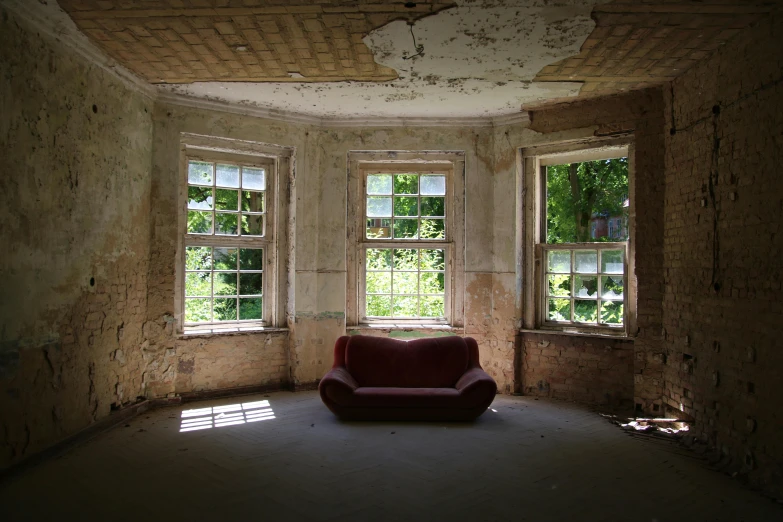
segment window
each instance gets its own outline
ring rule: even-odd
[[[529,221],[539,224],[530,247],[534,253],[535,266],[528,266],[536,283],[532,294],[527,294],[535,314],[526,316],[526,323],[532,327],[591,333],[626,334],[633,320],[633,280],[628,276],[634,261],[628,246],[628,228],[621,225],[630,218],[629,185],[629,146],[621,145],[593,149],[559,150],[555,147],[523,152],[525,169],[536,174],[534,185],[539,193],[538,215]]]
[[[241,142],[238,150],[227,149],[225,145],[237,145],[232,140],[191,136],[183,148],[183,167],[186,186],[183,216],[182,255],[179,267],[181,291],[179,303],[180,329],[187,332],[232,330],[275,325],[278,308],[274,298],[279,276],[277,257],[279,239],[286,235],[277,233],[278,196],[277,191],[278,170],[282,157],[269,153],[268,146],[258,150],[248,142]],[[213,149],[204,145],[217,141]]]
[[[455,187],[454,160],[446,161],[434,157],[431,161],[388,161],[360,161],[359,157],[376,157],[370,153],[359,156],[352,154],[352,182],[349,186],[349,206],[355,226],[351,228],[351,251],[349,273],[355,274],[355,281],[349,281],[349,321],[355,324],[384,324],[411,323],[423,325],[461,325],[461,301],[455,303],[453,290],[455,273],[463,265],[456,260],[456,246],[462,244],[460,236],[463,229],[455,223],[455,212],[462,212],[463,198],[454,196],[459,190]]]

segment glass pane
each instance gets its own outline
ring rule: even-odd
[[[239,320],[258,320],[262,319],[263,309],[262,302],[262,298],[239,298]]]
[[[622,275],[617,275],[615,276],[601,276],[602,292],[602,299],[623,299],[623,291],[624,283]]]
[[[413,239],[417,238],[418,226],[418,219],[407,219],[401,218],[394,220],[393,231],[394,238],[398,238]]]
[[[568,299],[549,299],[548,308],[548,313],[547,318],[551,321],[570,321],[571,301]]]
[[[418,270],[418,250],[414,249],[394,249],[394,270]]]
[[[216,272],[214,275],[215,278],[214,283],[214,295],[237,295],[237,272],[231,272],[227,273],[223,272]]]
[[[445,239],[445,221],[442,219],[422,219],[420,225],[419,237],[422,239]]]
[[[186,291],[185,296],[211,296],[212,283],[211,274],[210,272],[187,272],[185,284]]]
[[[195,299],[185,299],[185,322],[207,322],[211,321],[211,299],[208,298],[204,299],[199,298]]]
[[[596,273],[597,269],[597,251],[574,251],[574,272],[581,273]]]
[[[418,301],[420,299],[416,296],[401,296],[395,295],[393,298],[393,317],[414,317],[418,316]]]
[[[601,308],[601,322],[609,324],[623,324],[623,301],[617,302],[603,302]]]
[[[421,197],[421,216],[445,216],[445,198],[439,197]]]
[[[188,183],[207,185],[212,185],[212,164],[203,162],[190,161],[188,165]]]
[[[368,295],[366,301],[366,317],[391,317],[391,296],[377,295]]]
[[[367,217],[392,217],[392,197],[367,197]]]
[[[211,255],[212,251],[211,247],[186,247],[186,270],[210,270],[212,267],[212,262]]]
[[[443,297],[435,296],[425,296],[420,298],[421,304],[420,302],[421,309],[419,314],[423,317],[445,317],[445,306]]]
[[[384,219],[372,218],[367,220],[367,226],[366,233],[368,239],[381,238],[391,238],[391,219]]]
[[[394,177],[394,194],[418,194],[418,180],[419,176],[416,174],[396,174]]]
[[[372,195],[392,195],[392,174],[378,174],[376,175],[367,175],[367,194]]]
[[[202,187],[188,186],[188,209],[195,209],[210,210],[213,208],[212,203],[212,187]]]
[[[194,211],[188,211],[188,215],[187,232],[193,234],[212,234],[212,212]]]
[[[391,294],[391,272],[366,272],[366,292],[369,294]]]
[[[418,216],[418,197],[394,197],[394,216]]]
[[[571,275],[548,275],[548,295],[552,296],[567,297],[571,296]]]
[[[565,273],[569,273],[571,269],[571,251],[565,250],[550,250],[548,253],[548,272]]]
[[[265,169],[257,168],[243,167],[242,172],[242,188],[249,189],[265,190]]]
[[[605,250],[601,252],[601,272],[609,274],[624,274],[624,258],[622,250]]]
[[[215,215],[215,233],[222,235],[237,235],[238,232],[237,223],[238,214],[230,213],[219,213]]]
[[[263,295],[262,283],[263,273],[240,273],[239,277],[240,283],[240,295]]]
[[[239,167],[235,165],[217,164],[216,167],[216,185],[220,187],[226,187],[239,188]]]
[[[240,249],[240,268],[243,270],[263,270],[263,249]]]
[[[245,212],[265,212],[265,192],[255,192],[246,190],[242,191],[241,204],[241,210]]]
[[[420,293],[425,294],[430,294],[445,293],[445,274],[442,272],[420,272]]]
[[[242,226],[242,236],[264,236],[265,215],[247,215],[243,214],[241,218]]]
[[[226,298],[214,299],[214,321],[233,321],[237,320],[237,298],[224,299]]]
[[[574,293],[576,297],[596,297],[597,295],[598,286],[597,277],[593,276],[575,276]]]
[[[446,190],[445,175],[421,175],[421,195],[446,195]]]
[[[579,322],[589,322],[594,323],[597,319],[597,301],[591,300],[574,300],[574,321]]]
[[[220,248],[216,247],[214,250],[215,262],[215,270],[237,270],[237,248]]]
[[[366,268],[369,270],[390,270],[392,265],[392,249],[366,249]]]
[[[442,271],[445,270],[445,251],[441,249],[421,249],[421,262],[420,266],[421,270],[438,270]]]
[[[234,211],[238,210],[238,204],[239,192],[235,190],[216,189],[215,193],[216,205],[216,210],[229,210]]]
[[[416,294],[419,292],[418,287],[418,272],[399,272],[395,271],[393,275],[393,290],[395,294]]]

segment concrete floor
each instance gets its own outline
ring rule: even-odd
[[[0,486],[0,520],[194,521],[203,520],[401,520],[626,521],[783,521],[783,508],[705,466],[702,461],[671,444],[633,438],[594,413],[572,404],[521,397],[498,396],[490,410],[474,424],[424,423],[341,423],[322,405],[316,392],[276,393],[188,404],[149,412],[103,434],[63,456],[30,469]]]

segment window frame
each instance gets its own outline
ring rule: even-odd
[[[462,296],[464,276],[464,259],[462,255],[464,240],[464,209],[464,152],[369,152],[355,151],[349,153],[348,214],[348,232],[349,246],[348,250],[347,305],[346,324],[353,326],[390,327],[399,326],[428,327],[463,327],[464,306]],[[444,285],[444,318],[386,318],[366,317],[366,251],[371,248],[384,249],[444,249],[445,270]],[[366,234],[366,187],[368,175],[383,173],[393,174],[408,172],[420,174],[444,174],[446,178],[446,193],[444,203],[444,239],[368,238]]]

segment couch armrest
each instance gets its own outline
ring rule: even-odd
[[[345,367],[334,367],[319,381],[319,393],[323,401],[333,412],[338,413],[334,408],[337,406],[349,404],[352,400],[354,392],[358,386],[358,384]]]
[[[454,387],[459,391],[460,395],[464,395],[478,389],[484,390],[486,394],[494,396],[497,391],[497,385],[492,377],[487,374],[483,369],[474,367],[465,372]]]
[[[358,384],[345,367],[334,367],[322,378],[319,384],[319,388],[323,386],[332,384],[349,389],[352,393],[358,386]]]

